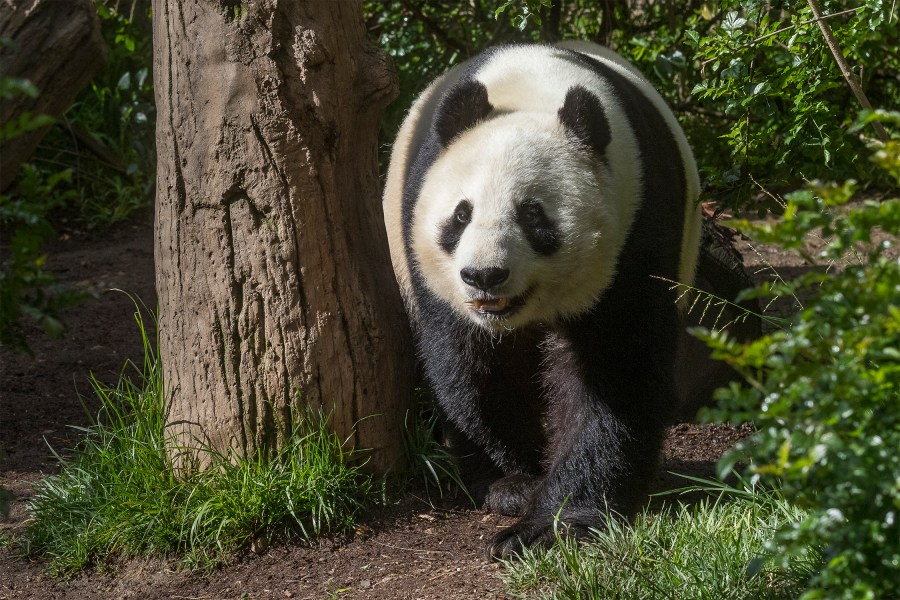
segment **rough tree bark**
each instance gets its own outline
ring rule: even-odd
[[[324,409],[339,435],[351,438],[355,447],[374,449],[371,465],[381,471],[401,459],[402,423],[412,387],[412,348],[399,294],[391,270],[381,212],[377,166],[377,134],[381,112],[396,93],[396,79],[388,58],[367,40],[360,0],[297,2],[293,0],[221,1],[155,0],[153,6],[158,162],[156,221],[156,256],[160,350],[171,406],[169,422],[177,433],[198,436],[218,448],[246,454],[276,448],[290,408],[300,402]]]
[[[100,25],[95,6],[91,0],[0,0],[0,38],[11,40],[12,46],[0,48],[0,76],[28,79],[41,92],[36,98],[18,96],[0,101],[0,124],[5,124],[27,112],[59,118],[100,66],[105,62],[106,48],[100,32]],[[0,147],[2,166],[0,170],[0,191],[4,190],[14,179],[22,162],[27,161],[49,128],[45,127],[5,140]]]

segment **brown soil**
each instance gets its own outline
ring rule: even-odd
[[[432,507],[420,492],[410,491],[393,505],[364,515],[353,534],[308,545],[278,545],[261,555],[248,555],[208,575],[180,571],[164,560],[135,560],[117,566],[112,573],[87,572],[67,581],[47,576],[44,564],[13,556],[8,548],[0,550],[0,599],[189,598],[279,598],[466,599],[507,598],[497,565],[486,562],[482,554],[486,538],[510,521],[447,501]],[[91,410],[89,373],[106,382],[115,382],[126,359],[141,360],[142,348],[133,318],[134,304],[125,293],[107,290],[89,302],[64,314],[68,332],[63,340],[49,340],[35,331],[30,337],[35,359],[0,350],[0,484],[14,494],[10,518],[0,523],[0,533],[18,533],[27,517],[24,507],[35,482],[58,467],[49,447],[65,452],[79,434],[68,426],[88,424],[79,393]],[[145,220],[102,235],[66,234],[50,252],[50,268],[62,281],[97,290],[121,289],[155,307],[152,226]],[[748,427],[706,426],[685,423],[670,428],[656,490],[685,486],[685,481],[671,475],[669,471],[711,477],[718,457],[750,432]]]

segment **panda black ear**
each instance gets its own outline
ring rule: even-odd
[[[434,124],[434,129],[442,146],[446,147],[454,138],[488,116],[493,107],[488,101],[488,95],[486,87],[475,79],[468,79],[460,82],[448,91],[441,101],[436,113]]]
[[[560,121],[572,135],[599,155],[602,155],[611,139],[610,127],[603,108],[598,98],[582,86],[573,86],[567,92],[563,107],[559,109],[558,114]]]

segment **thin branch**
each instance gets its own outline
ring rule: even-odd
[[[808,0],[809,5],[818,22],[819,27],[828,46],[846,81],[857,100],[864,109],[872,110],[872,106],[846,60],[839,45],[826,21],[822,15],[822,10],[818,0]],[[890,139],[882,124],[876,121],[872,121],[872,126],[880,140],[885,143]]]
[[[750,179],[762,192],[768,196],[777,204],[783,208],[787,208],[787,203],[779,196],[777,196],[771,192],[765,187],[756,180],[752,175],[752,173],[747,173]]]
[[[854,13],[866,7],[860,6],[833,13],[828,15],[820,16],[787,26],[765,35],[759,37],[753,40],[744,46],[745,47],[754,45],[759,42],[773,36],[796,27],[809,24],[815,22],[820,22],[826,19],[834,18],[840,16],[851,13]]]
[[[786,26],[764,35],[758,37],[737,47],[735,51],[742,50],[753,46],[762,41],[779,34],[801,26],[816,22],[820,23],[827,19],[833,18],[847,14],[856,12],[866,7],[860,6],[854,8],[848,9],[827,15],[817,17]],[[701,62],[701,68],[706,65],[720,59],[722,57],[715,57]]]
[[[104,144],[98,140],[88,131],[77,123],[69,123],[67,118],[71,133],[76,140],[99,159],[104,164],[114,170],[124,175],[127,175],[127,166],[115,155],[113,151]]]
[[[372,540],[373,543],[392,549],[412,552],[418,554],[422,558],[428,560],[443,560],[445,559],[433,558],[426,555],[430,554],[453,554],[448,551],[427,550],[423,550],[412,548],[408,548],[380,542],[376,540]]]

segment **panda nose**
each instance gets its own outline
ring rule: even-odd
[[[505,282],[509,276],[509,269],[497,268],[494,267],[482,269],[477,269],[466,267],[460,271],[461,279],[467,284],[481,290],[486,291]]]

